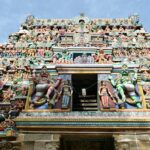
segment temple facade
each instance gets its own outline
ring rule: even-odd
[[[10,35],[6,44],[0,44],[0,150],[89,150],[93,149],[98,150],[147,150],[150,146],[150,35],[144,28],[139,19],[139,16],[135,14],[126,18],[106,19],[92,19],[82,14],[80,16],[70,19],[38,19],[33,16],[28,16],[24,23],[20,27],[19,31]]]

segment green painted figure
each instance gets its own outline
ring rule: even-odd
[[[109,77],[109,79],[111,82],[111,83],[116,89],[121,98],[122,103],[123,102],[126,102],[128,97],[129,98],[133,101],[131,102],[135,104],[137,108],[142,108],[141,102],[140,95],[136,87],[137,81],[136,83],[137,77],[136,72],[133,76],[132,74],[132,77],[126,76],[122,76],[119,78],[116,79],[118,80],[113,80],[112,76]]]

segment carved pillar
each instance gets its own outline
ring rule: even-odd
[[[18,140],[21,141],[22,141],[22,149],[20,150],[59,150],[60,144],[60,135],[58,134],[52,134],[48,133],[50,134],[46,133],[48,134],[20,134]]]
[[[139,150],[148,150],[150,147],[150,134],[140,134],[142,135],[137,135],[138,144],[140,148]]]
[[[115,145],[115,150],[130,150],[129,147],[129,143],[130,139],[126,138],[128,137],[125,138],[126,135],[114,135]]]
[[[34,145],[34,150],[59,150],[59,142],[53,141],[49,141],[43,140],[45,141],[36,141]]]
[[[51,138],[50,140],[45,140],[35,141],[34,148],[34,150],[59,150],[60,144],[60,135],[58,134],[53,134],[52,133]]]
[[[150,135],[148,134],[140,134],[136,133],[132,134],[129,133],[128,135],[126,134],[124,134],[114,135],[115,143],[115,150],[147,150],[150,146]]]
[[[30,135],[22,134],[18,134],[16,141],[19,141],[21,144],[21,150],[33,150],[34,148],[34,135],[32,140],[32,135],[28,134]]]

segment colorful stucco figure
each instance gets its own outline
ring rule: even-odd
[[[137,82],[136,84],[135,79],[130,79],[127,77],[123,77],[122,80],[122,82],[125,92],[127,92],[127,94],[135,104],[137,107],[138,108],[142,108],[140,95],[137,88],[139,88],[137,86]]]
[[[121,104],[125,102],[126,98],[122,83],[121,84],[121,80],[122,79],[118,78],[115,80],[111,77],[113,76],[109,76],[109,79],[111,83],[113,86],[114,87],[116,88],[117,92],[120,97],[119,101],[118,99],[118,104]]]
[[[43,65],[42,70],[39,74],[35,72],[34,72],[32,76],[33,82],[33,86],[32,84],[33,88],[32,87],[33,91],[32,96],[33,94],[33,100],[32,98],[30,107],[32,108],[39,109],[48,109],[48,103],[53,105],[56,103],[54,102],[53,101],[54,96],[56,98],[54,95],[58,95],[55,93],[57,92],[56,87],[57,89],[60,84],[61,80],[62,79],[57,79],[56,82],[52,81],[52,80],[47,70],[46,66],[44,66]]]
[[[69,108],[69,106],[71,103],[71,101],[73,90],[68,80],[64,81],[64,82],[62,90],[62,107],[63,109],[68,108]]]
[[[98,86],[100,86],[98,92],[100,99],[100,104],[101,104],[103,109],[115,108],[114,98],[113,94],[110,90],[108,86],[109,85],[105,83],[108,81],[101,81],[101,84]]]
[[[132,103],[138,108],[142,108],[140,95],[138,90],[137,79],[137,74],[135,73],[130,77],[131,76],[122,76],[126,74],[127,75],[128,73],[127,71],[123,70],[122,75],[118,78],[114,80],[111,76],[109,78],[113,86],[117,89],[118,93],[119,96],[120,94],[121,100],[122,102],[126,102],[130,103],[127,99],[129,98],[134,102],[130,102]]]
[[[40,74],[36,74],[36,72],[33,72],[32,78],[33,80],[33,85],[35,89],[35,92],[33,89],[34,97],[31,102],[31,107],[35,107],[39,105],[39,106],[44,104],[46,103],[46,100],[41,101],[43,102],[39,101],[44,97],[44,95],[46,92],[49,86],[49,80],[47,72],[45,72],[45,70],[44,66]]]

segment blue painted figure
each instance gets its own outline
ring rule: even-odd
[[[67,81],[64,81],[63,89],[62,90],[63,94],[62,99],[62,108],[64,108],[64,109],[69,107],[70,102],[73,91],[71,86],[69,84],[69,80],[65,80]]]

